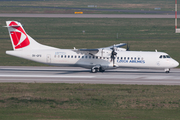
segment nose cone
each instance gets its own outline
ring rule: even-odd
[[[179,66],[179,64],[175,59],[173,62],[173,67],[175,67]]]

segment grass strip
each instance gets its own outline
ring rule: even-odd
[[[0,83],[0,119],[19,119],[17,120],[26,119],[100,119],[104,120],[109,119],[130,119],[141,120],[146,119],[150,120],[154,119],[163,120],[167,119],[170,120],[175,120],[180,118],[179,111],[180,113],[180,90],[179,86],[171,86],[159,85],[155,86],[151,85],[113,85],[91,84],[65,84],[59,83],[55,84],[47,83]]]

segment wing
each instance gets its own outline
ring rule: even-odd
[[[73,51],[77,52],[77,53],[81,53],[81,54],[90,54],[90,55],[95,55],[95,54],[97,55],[102,53],[100,53],[100,51],[106,50],[105,49],[109,51],[109,50],[112,51],[113,48],[118,48],[118,47],[121,47],[126,45],[126,43],[120,43],[120,44],[116,44],[112,46],[106,47],[105,48],[97,48],[97,49],[76,49],[74,48],[74,50]],[[98,52],[99,52],[99,53]],[[97,53],[98,53],[98,54]]]
[[[107,47],[101,49],[113,49],[114,46],[116,48],[121,47],[126,45],[126,43],[119,43],[121,44],[117,44]]]
[[[75,52],[83,54],[88,54],[93,55],[99,52],[99,49],[74,49]]]

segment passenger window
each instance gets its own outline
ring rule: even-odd
[[[93,60],[95,58],[93,55]]]
[[[63,58],[63,55],[61,55],[61,58]]]
[[[56,54],[54,57],[56,58]]]
[[[131,57],[131,60],[133,60],[133,57]]]
[[[76,59],[76,56],[75,57]]]
[[[73,55],[70,57],[73,58]]]
[[[121,57],[121,61],[123,58],[124,57]]]
[[[126,57],[124,57],[124,60],[126,60]]]
[[[158,58],[162,58],[162,54],[161,56]]]
[[[69,54],[68,57],[69,58],[70,58]]]
[[[136,60],[136,57],[133,59]]]
[[[98,56],[96,56],[96,59],[98,59]]]
[[[91,59],[91,56],[89,56],[89,59]]]
[[[140,60],[140,58],[137,59]]]
[[[77,57],[80,58],[80,56]]]
[[[127,59],[129,60],[129,56]]]
[[[87,59],[87,56],[84,57]]]
[[[84,56],[81,57],[84,58]]]
[[[116,58],[119,59],[119,57]]]
[[[66,55],[63,57],[66,58]]]
[[[102,58],[105,59],[105,57]]]

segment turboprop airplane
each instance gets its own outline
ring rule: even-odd
[[[85,68],[90,69],[92,73],[99,72],[97,71],[103,72],[108,69],[123,68],[141,68],[164,69],[166,73],[169,73],[170,69],[178,66],[179,64],[176,60],[172,59],[167,53],[154,51],[155,52],[133,51],[128,51],[129,47],[127,47],[127,49],[121,47],[127,45],[124,43],[122,43],[114,45],[108,47],[92,49],[61,49],[44,45],[41,44],[37,42],[27,34],[20,23],[16,21],[6,21],[7,26],[9,33],[11,40],[13,48],[13,50],[7,51],[6,50],[6,54],[12,55],[18,57],[34,61],[50,65],[59,66],[68,66],[81,67]]]

